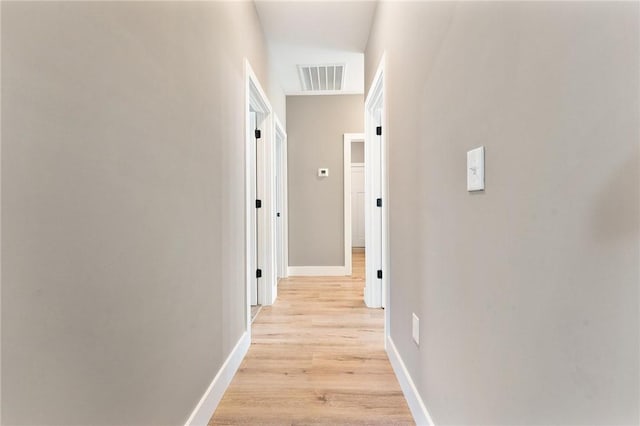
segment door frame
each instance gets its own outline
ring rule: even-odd
[[[263,272],[262,277],[258,283],[258,304],[265,305],[273,303],[273,250],[268,249],[273,246],[273,219],[270,214],[273,185],[268,184],[274,180],[267,178],[274,173],[270,165],[273,140],[272,107],[263,89],[248,60],[244,58],[245,86],[245,127],[244,131],[245,147],[245,297],[246,329],[250,334],[251,326],[251,308],[250,291],[256,280],[256,270],[261,264]],[[251,167],[253,160],[254,129],[252,129],[250,116],[251,111],[257,112],[259,117],[258,121],[262,128],[261,143],[257,144],[255,152],[257,157],[255,168]],[[263,208],[255,209],[256,194],[260,194]],[[256,224],[261,237],[256,242]],[[254,210],[256,217],[255,224],[252,219]],[[255,255],[257,249],[258,259]]]
[[[345,275],[352,275],[352,229],[351,186],[351,146],[353,142],[362,142],[366,145],[364,133],[346,133],[343,135],[344,163],[343,162],[344,187],[344,255]],[[365,184],[365,198],[367,197]],[[365,241],[366,239],[366,230],[365,232]],[[365,166],[366,168],[366,159]]]
[[[385,336],[389,331],[389,287],[390,279],[388,244],[388,213],[389,209],[387,167],[387,136],[388,132],[386,111],[387,113],[385,90],[385,69],[386,55],[383,53],[365,102],[365,194],[367,198],[365,204],[365,251],[367,255],[365,259],[366,267],[365,303],[369,307],[377,308],[385,307]],[[379,230],[373,222],[374,210],[379,208],[374,204],[377,196],[374,192],[379,193],[382,199],[381,216],[381,226]],[[377,114],[380,114],[380,123],[382,130],[379,153],[370,148],[376,136]],[[381,253],[381,259],[377,262],[369,253]],[[377,270],[379,266],[383,272],[382,279],[377,279]],[[378,188],[375,181],[380,182]],[[379,169],[373,165],[379,164]]]
[[[351,177],[352,179],[353,177],[353,174],[356,169],[363,173],[363,179],[364,177],[364,170],[365,164],[364,162],[360,163],[356,163],[352,162],[351,167]],[[352,251],[354,246],[353,235],[353,198],[351,198],[351,235],[352,233],[351,241]],[[363,216],[362,219],[364,223],[364,210],[363,212]],[[352,194],[353,192],[353,187],[351,190]],[[353,178],[351,182],[353,185]],[[364,248],[364,246],[361,247]]]
[[[280,220],[282,227],[282,231],[279,236],[277,232],[277,222],[274,226],[276,237],[276,279],[274,299],[277,297],[277,280],[280,278],[288,278],[288,197],[287,156],[287,135],[282,124],[276,115],[274,115],[274,133],[275,137],[274,150],[274,163],[273,167],[274,171],[279,172],[281,183],[279,190],[281,195],[282,206],[278,206],[274,191],[274,215],[276,223],[277,221],[277,213],[279,209],[281,214]],[[281,240],[281,245],[282,253],[279,253],[277,249],[278,245],[277,240]],[[277,170],[277,156],[280,155],[280,170]],[[275,180],[276,173],[274,173],[274,188],[279,184]]]

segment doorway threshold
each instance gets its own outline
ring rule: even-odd
[[[262,305],[252,305],[251,308],[251,323],[253,323],[258,314],[262,308]]]

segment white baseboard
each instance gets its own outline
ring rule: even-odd
[[[339,265],[341,266],[288,266],[288,276],[343,276],[347,275],[345,266]]]
[[[245,331],[228,357],[214,378],[185,424],[185,426],[206,426],[213,415],[217,407],[249,348],[251,341],[250,334]]]
[[[434,423],[405,365],[400,356],[394,343],[390,336],[387,336],[387,341],[386,350],[392,366],[415,421],[418,426],[434,426]]]

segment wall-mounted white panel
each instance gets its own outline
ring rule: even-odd
[[[467,191],[479,191],[485,189],[484,174],[484,147],[482,146],[467,152]]]

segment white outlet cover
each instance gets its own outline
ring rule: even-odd
[[[415,343],[419,346],[419,319],[415,313],[412,313],[412,337]]]
[[[484,145],[467,152],[467,191],[481,191],[485,189],[484,168]]]
[[[319,168],[318,171],[318,176],[321,177],[325,177],[329,176],[329,169],[327,168]]]

